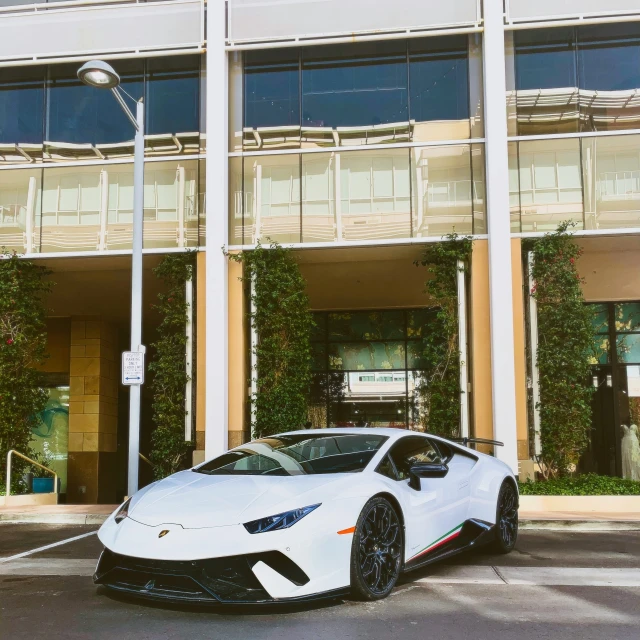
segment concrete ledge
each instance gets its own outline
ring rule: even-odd
[[[520,518],[519,530],[533,530],[564,531],[569,530],[581,532],[626,531],[640,531],[640,519],[636,520],[598,520],[594,519],[590,520],[582,519],[536,519]]]
[[[57,505],[58,501],[58,493],[45,493],[43,494],[32,494],[9,496],[0,496],[0,507],[19,507],[34,506]]]
[[[640,496],[520,496],[520,511],[525,512],[552,513],[556,512],[565,513],[594,514],[640,514]]]

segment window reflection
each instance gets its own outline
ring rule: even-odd
[[[414,140],[461,139],[470,138],[468,75],[468,48],[466,36],[457,36],[452,38],[431,38],[409,41],[410,93],[410,108],[411,120],[415,121],[414,128]]]
[[[587,138],[582,140],[583,179],[584,183],[587,229],[600,229],[634,227],[640,226],[640,135]]]
[[[469,139],[472,118],[476,135],[481,135],[482,123],[480,99],[481,81],[473,81],[474,113],[470,119],[469,70],[469,42],[467,36],[457,36],[339,45],[329,47],[310,47],[245,53],[244,113],[243,145],[245,149],[289,148],[323,146],[330,147],[405,142],[415,140]],[[237,145],[237,125],[230,139],[231,149]],[[476,74],[479,60],[476,42],[474,50]],[[232,61],[232,80],[236,62]]]
[[[41,252],[126,250],[131,248],[133,211],[133,164],[112,164],[77,167],[44,168],[41,211]],[[145,164],[144,217],[144,248],[180,247],[195,246],[197,239],[198,211],[198,161],[149,163]]]
[[[10,147],[16,144],[29,145],[25,152],[41,157],[41,150],[33,149],[31,145],[41,145],[43,138],[43,130],[45,83],[45,69],[41,67],[29,68],[22,67],[17,69],[3,69],[0,84],[0,142],[2,146],[0,151],[5,161],[23,161],[25,156],[16,149]]]
[[[39,250],[39,213],[41,209],[41,169],[33,170],[19,170],[4,171],[0,177],[0,246],[21,253],[33,253]]]
[[[576,139],[558,139],[560,140],[519,141],[517,165],[512,155],[510,165],[510,189],[512,197],[512,212],[517,209],[517,192],[512,191],[518,183],[519,191],[520,222],[522,231],[550,231],[556,229],[559,223],[569,220],[576,222],[580,229],[583,225],[584,211],[581,178],[580,140]]]
[[[150,58],[147,63],[147,114],[146,133],[151,135],[156,134],[175,134],[199,131],[199,94],[200,56],[175,56],[162,58]],[[140,95],[130,92],[134,96]]]
[[[249,244],[269,238],[283,242],[315,242],[352,241],[433,236],[441,236],[448,233],[482,233],[486,230],[484,186],[484,147],[479,144],[441,146],[360,151],[347,151],[275,156],[253,156],[242,158],[231,158],[229,167],[230,245]]]
[[[617,24],[515,32],[517,108],[518,134],[523,135],[583,131],[599,131],[638,128],[640,124],[640,26],[636,23]]]
[[[48,95],[49,118],[46,127],[46,144],[53,159],[63,159],[70,149],[61,143],[69,143],[88,146],[87,153],[95,159],[99,158],[99,152],[90,149],[90,145],[98,145],[120,143],[134,140],[134,131],[131,123],[123,111],[114,104],[114,98],[110,91],[99,90],[83,84],[77,77],[78,64],[70,65],[53,65],[49,68]],[[136,98],[142,96],[143,86],[143,60],[120,60],[117,65],[123,89]]]

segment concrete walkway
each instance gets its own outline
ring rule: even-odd
[[[520,510],[521,529],[543,529],[554,530],[567,529],[600,531],[623,530],[640,530],[640,512],[625,513],[565,511],[567,512]],[[24,523],[101,525],[119,505],[46,505],[47,506],[0,507],[0,522]]]

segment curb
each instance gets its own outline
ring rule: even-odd
[[[110,515],[96,514],[34,514],[6,513],[0,515],[0,523],[9,524],[52,524],[75,525],[93,525],[100,526]]]

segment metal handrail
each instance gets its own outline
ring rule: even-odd
[[[11,456],[14,454],[28,462],[54,475],[54,489],[53,493],[58,493],[58,477],[57,473],[34,460],[29,458],[26,456],[15,450],[10,450],[7,455],[6,491],[6,497],[10,497],[11,479]]]
[[[153,468],[155,468],[155,465],[144,455],[140,452],[139,453],[139,457],[149,465]]]

